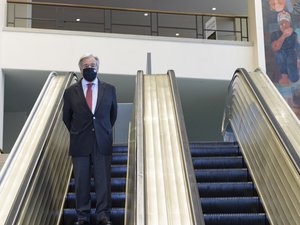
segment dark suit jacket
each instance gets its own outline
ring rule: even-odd
[[[81,80],[80,81],[67,88],[64,93],[63,120],[70,133],[70,144],[69,149],[70,155],[75,157],[88,155],[96,148],[97,151],[105,155],[111,155],[112,151],[112,128],[115,122],[117,115],[117,108],[116,91],[115,87],[107,83],[98,81],[98,96],[94,114],[93,114],[89,108],[84,95]]]

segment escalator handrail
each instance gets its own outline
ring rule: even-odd
[[[261,107],[264,111],[266,116],[269,120],[271,125],[274,129],[280,139],[298,172],[300,175],[300,156],[298,151],[292,143],[291,141],[291,137],[287,136],[287,134],[284,130],[277,117],[274,113],[274,108],[271,108],[264,98],[255,84],[249,73],[243,68],[236,69],[236,71],[229,87],[230,88],[238,75],[241,75],[246,81],[252,90],[254,96],[255,95]],[[257,76],[263,76],[268,84],[265,88],[269,88],[269,89],[275,97],[281,100],[279,104],[281,105],[280,110],[285,110],[290,117],[288,122],[297,123],[300,125],[299,120],[291,110],[275,87],[272,82],[267,75],[263,73],[259,68],[255,70]],[[297,145],[298,149],[300,146],[300,142],[298,136],[292,139],[298,141]],[[223,132],[224,130],[225,123],[222,128]],[[295,134],[289,134],[292,135],[299,135],[299,133]]]
[[[202,208],[199,199],[200,199],[199,195],[198,186],[196,179],[191,155],[191,151],[190,151],[188,138],[185,125],[184,119],[181,102],[179,94],[179,90],[175,78],[175,74],[173,70],[169,70],[167,74],[170,78],[173,96],[175,107],[175,113],[177,118],[178,124],[177,122],[178,127],[180,143],[181,143],[183,151],[182,153],[182,157],[186,166],[185,168],[186,180],[188,187],[190,204],[191,204],[192,213],[194,224],[200,225],[204,225],[204,217]]]
[[[271,123],[281,140],[283,144],[286,148],[287,153],[289,154],[299,174],[300,174],[300,156],[295,147],[292,143],[290,138],[284,130],[281,125],[279,120],[277,118],[273,111],[262,96],[260,92],[258,91],[256,86],[253,84],[252,80],[248,78],[250,83],[254,90],[254,93],[256,93],[260,103],[262,107],[265,111]],[[260,75],[265,77],[269,82],[268,82],[272,88],[274,92],[274,94],[277,94],[279,99],[282,99],[284,103],[287,107],[286,108],[282,107],[281,110],[286,110],[290,116],[289,120],[300,125],[299,120],[291,110],[291,109],[281,97],[282,97],[278,91],[277,91],[267,75],[263,73],[260,69],[258,69],[254,72],[260,73]],[[296,140],[300,140],[299,139],[299,133],[296,134],[298,137],[293,138]],[[298,147],[300,146],[300,142],[298,141]],[[295,133],[291,134],[294,135]]]
[[[223,118],[222,131],[223,133],[227,131],[233,132],[238,143],[261,200],[270,224],[287,224],[294,225],[299,224],[300,212],[299,214],[300,202],[300,179],[298,159],[300,148],[299,132],[300,134],[300,124],[298,119],[287,103],[277,90],[269,78],[259,70],[249,74],[245,69],[237,69],[234,74],[228,89],[227,101]]]
[[[3,167],[0,172],[0,191],[1,189],[1,185],[4,180],[6,175],[7,175],[9,170],[9,166],[12,164],[15,159],[17,152],[19,146],[32,120],[36,111],[41,103],[42,100],[45,94],[50,83],[52,78],[55,76],[57,76],[57,73],[55,72],[51,72],[48,77],[36,101],[19,135],[11,151],[10,152],[8,157]]]
[[[126,186],[126,192],[125,215],[125,225],[142,225],[146,224],[145,219],[145,192],[144,163],[144,142],[143,138],[144,134],[143,115],[143,71],[137,71],[135,91],[134,106],[132,116],[129,128],[129,137],[127,169]]]
[[[137,203],[136,207],[137,211],[137,225],[142,225],[146,224],[146,217],[145,212],[146,208],[145,197],[145,180],[144,147],[144,127],[143,120],[144,114],[143,110],[144,106],[143,93],[144,93],[143,86],[144,88],[143,79],[143,72],[138,70],[137,79],[137,100],[136,111],[137,115],[136,120],[136,142],[137,140],[136,147],[136,162],[137,168],[136,166],[137,189]]]
[[[0,218],[6,221],[5,224],[13,224],[18,223],[19,218],[24,218],[23,207],[25,197],[28,193],[27,192],[30,188],[33,181],[31,180],[35,173],[35,169],[38,169],[40,165],[39,166],[40,157],[44,154],[40,153],[48,141],[47,139],[53,128],[55,121],[60,120],[59,113],[63,104],[62,95],[56,101],[52,108],[53,108],[53,112],[47,121],[47,128],[43,131],[45,139],[39,139],[39,146],[44,146],[34,154],[30,164],[26,168],[26,177],[20,177],[22,183],[20,187],[16,187],[17,191],[15,195],[10,197],[14,198],[13,199],[13,203],[9,209],[8,209],[10,213],[6,214],[6,218]],[[23,139],[25,138],[28,132],[30,125],[34,120],[36,114],[40,112],[39,108],[44,100],[43,99],[48,91],[51,82],[53,78],[58,76],[56,72],[52,72],[49,76],[28,118],[16,143],[12,149],[17,153],[12,156],[16,157],[18,153],[19,148],[22,148]],[[60,93],[74,81],[78,78],[75,73],[70,73],[64,80],[63,87],[60,91]],[[5,175],[8,176],[10,175],[9,168],[16,163],[20,164],[13,157],[6,165]],[[1,185],[6,185],[5,180],[2,180]],[[2,191],[0,188],[0,194],[6,194],[1,192]],[[58,215],[52,213],[54,217]]]

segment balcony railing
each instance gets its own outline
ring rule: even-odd
[[[190,13],[139,9],[123,8],[73,4],[34,2],[15,1],[7,0],[7,27],[21,27],[64,30],[115,33],[141,35],[160,36],[203,39],[227,40],[240,41],[249,41],[248,34],[248,18],[245,16],[237,16],[210,14]]]

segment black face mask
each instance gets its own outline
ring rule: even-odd
[[[83,69],[83,75],[84,79],[90,82],[94,80],[95,79],[97,75],[97,71],[96,68],[87,68]]]

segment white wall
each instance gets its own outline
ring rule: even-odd
[[[210,40],[181,39],[177,38],[154,37],[127,35],[121,35],[77,32],[69,31],[58,31],[9,28],[4,28],[2,41],[4,44],[2,50],[2,62],[3,68],[15,69],[69,71],[78,71],[77,61],[82,54],[91,52],[99,56],[101,61],[100,69],[102,73],[115,74],[135,75],[138,69],[146,70],[146,58],[147,52],[151,52],[152,58],[152,73],[165,73],[170,69],[175,70],[176,76],[181,77],[202,78],[227,80],[231,79],[233,71],[238,67],[243,67],[249,70],[254,70],[253,55],[253,46],[248,43],[225,41],[218,42]]]

